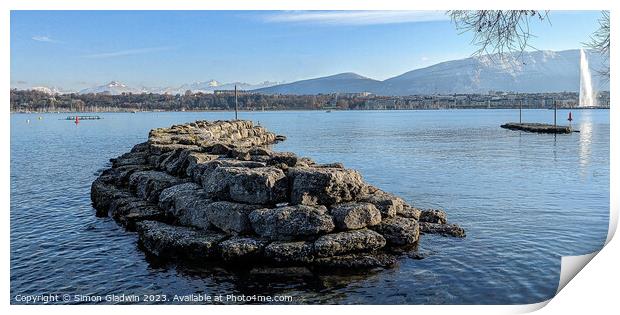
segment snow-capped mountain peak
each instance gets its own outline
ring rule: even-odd
[[[144,90],[142,89],[129,87],[129,86],[118,81],[112,81],[107,84],[90,88],[84,89],[79,92],[81,94],[87,94],[91,93],[96,94],[106,94],[117,95],[125,93],[133,93],[135,94],[144,92]]]
[[[59,89],[55,87],[37,86],[30,88],[30,90],[41,92],[46,94],[51,95],[62,94],[63,92]]]
[[[120,88],[125,88],[128,86],[120,82],[116,81],[111,81],[106,86],[111,88],[122,87]]]

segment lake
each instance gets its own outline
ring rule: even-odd
[[[16,294],[193,294],[280,294],[293,296],[296,303],[429,304],[511,304],[534,303],[551,298],[557,290],[561,256],[591,253],[603,247],[607,234],[609,215],[609,162],[610,133],[609,110],[574,110],[572,125],[581,132],[564,135],[535,134],[501,129],[500,124],[518,119],[518,110],[481,110],[393,111],[332,111],[240,112],[239,118],[252,120],[289,139],[274,146],[277,151],[289,151],[312,158],[319,163],[342,162],[349,168],[358,169],[369,183],[395,194],[418,207],[445,208],[450,222],[460,224],[467,232],[467,238],[458,239],[432,235],[422,235],[419,250],[429,256],[420,260],[403,256],[397,268],[355,276],[332,276],[285,279],[262,278],[218,268],[203,268],[153,262],[136,245],[137,234],[125,231],[109,218],[97,218],[90,202],[90,186],[101,170],[109,166],[108,160],[129,150],[134,144],[146,141],[149,129],[202,119],[210,120],[235,118],[231,112],[98,113],[102,120],[74,122],[61,120],[70,114],[11,114],[10,152],[11,304]],[[523,110],[523,121],[553,123],[553,110]],[[565,124],[568,110],[558,110],[558,121]]]

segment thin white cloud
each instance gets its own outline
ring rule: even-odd
[[[292,12],[286,12],[267,15],[262,18],[267,22],[302,23],[308,23],[330,25],[365,25],[386,24],[409,23],[450,20],[444,11],[294,11]]]
[[[126,56],[143,54],[160,51],[164,51],[172,49],[174,47],[154,47],[135,49],[130,49],[111,52],[99,53],[85,55],[82,57],[91,58],[109,58]]]
[[[40,42],[55,43],[60,43],[60,41],[50,38],[52,37],[40,35],[36,35],[31,37],[32,40]]]

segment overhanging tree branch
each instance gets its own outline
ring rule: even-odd
[[[597,69],[598,74],[604,78],[609,79],[610,72],[609,65],[610,39],[610,26],[609,11],[601,11],[601,18],[598,19],[599,27],[590,37],[590,41],[586,45],[586,46],[599,52],[605,56],[605,61],[601,69]]]
[[[548,21],[548,11],[524,10],[452,10],[447,12],[456,27],[461,33],[472,32],[474,36],[471,43],[480,48],[473,55],[490,55],[497,54],[501,56],[507,53],[511,53],[516,52],[521,53],[527,48],[533,48],[529,44],[530,38],[534,36],[530,32],[530,20]]]

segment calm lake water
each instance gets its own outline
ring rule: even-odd
[[[231,119],[233,113],[103,113],[100,121],[81,121],[78,125],[61,119],[68,114],[11,114],[11,303],[17,294],[189,294],[193,293],[291,295],[297,303],[496,304],[535,303],[552,297],[557,289],[561,256],[586,254],[601,248],[607,235],[609,214],[609,110],[573,110],[573,126],[582,132],[568,135],[541,135],[499,129],[501,123],[518,120],[518,110],[448,110],[437,111],[256,112],[240,114],[240,118],[252,120],[289,139],[274,148],[311,157],[321,163],[340,161],[348,167],[360,170],[368,182],[402,197],[416,206],[445,208],[451,221],[463,226],[468,234],[465,240],[427,235],[421,238],[420,250],[430,255],[421,261],[403,257],[398,268],[352,277],[331,276],[288,279],[264,278],[217,269],[205,269],[150,262],[136,245],[137,235],[125,231],[109,218],[97,218],[89,197],[90,186],[100,170],[108,166],[108,159],[128,151],[133,145],[146,140],[149,129],[202,119]],[[553,110],[525,110],[523,121],[553,122]],[[559,111],[558,118],[564,123],[569,111]]]

